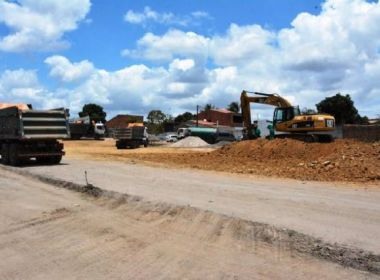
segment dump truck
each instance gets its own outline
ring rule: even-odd
[[[128,124],[128,127],[122,128],[117,128],[113,129],[112,135],[113,137],[116,141],[116,145],[117,149],[136,148],[140,147],[142,145],[145,147],[147,147],[149,143],[148,135],[146,127],[142,124],[138,123],[130,123],[132,124]]]
[[[70,134],[67,115],[68,111],[62,108],[49,110],[34,110],[31,105],[21,104],[0,104],[0,132],[1,160],[2,164],[16,166],[20,165],[25,160],[35,158],[37,162],[48,164],[59,164],[62,158],[65,153],[63,144],[57,140],[70,138]]]
[[[71,137],[71,139],[75,140],[79,140],[83,137],[91,138],[100,139],[104,138],[105,134],[105,128],[104,124],[100,122],[96,123],[93,120],[92,122],[89,116],[84,116],[86,117],[76,118],[70,119],[69,122]]]

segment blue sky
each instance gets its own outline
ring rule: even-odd
[[[307,1],[303,0],[265,1],[242,0],[228,1],[132,1],[68,0],[64,1],[44,0],[0,0],[0,99],[4,102],[18,102],[33,103],[35,107],[69,107],[74,114],[86,103],[93,102],[103,105],[110,116],[120,113],[146,114],[153,109],[161,109],[166,113],[174,115],[186,111],[194,111],[197,104],[211,103],[223,108],[232,101],[237,101],[242,89],[281,93],[297,105],[312,108],[319,101],[338,92],[351,95],[361,114],[373,117],[380,113],[380,38],[380,5],[378,1],[346,0]],[[273,108],[258,107],[254,108],[263,118],[270,118]]]

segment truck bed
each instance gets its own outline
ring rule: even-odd
[[[0,140],[13,140],[18,139],[18,140],[41,139],[66,139],[70,137],[70,131],[68,125],[66,113],[64,109],[50,110],[20,110],[16,107],[11,107],[0,110]]]
[[[143,139],[144,137],[144,132],[145,128],[143,127],[131,127],[127,128],[117,128],[113,130],[113,138],[116,139]]]

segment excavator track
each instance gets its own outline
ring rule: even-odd
[[[294,133],[290,133],[288,134],[277,134],[276,133],[275,138],[284,139],[293,139],[303,141],[309,143],[317,143],[315,142],[322,143],[330,143],[334,141],[334,139],[332,135],[328,134],[314,134]]]

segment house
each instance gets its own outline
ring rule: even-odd
[[[242,114],[233,112],[226,109],[210,109],[200,112],[198,115],[198,121],[202,121],[212,123],[214,123],[218,125],[234,127],[242,127],[243,120],[242,119]]]
[[[133,115],[123,115],[119,114],[121,115],[117,115],[113,118],[106,122],[106,125],[107,129],[111,130],[117,128],[122,128],[127,127],[129,123],[142,123],[144,118],[143,116]]]

